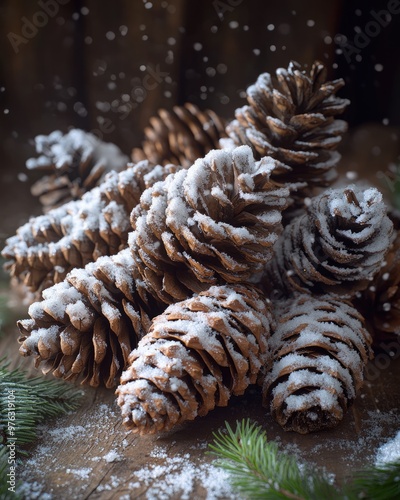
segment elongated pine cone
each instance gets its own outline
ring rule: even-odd
[[[210,150],[218,148],[220,139],[226,137],[225,128],[225,121],[210,110],[201,111],[195,104],[187,103],[182,106],[174,106],[172,112],[164,109],[159,110],[158,116],[151,117],[149,126],[145,128],[145,139],[142,145],[142,149],[136,148],[132,150],[132,159],[135,163],[140,160],[147,159],[155,164],[165,165],[170,163],[183,166],[187,168],[193,164],[197,159],[205,156]]]
[[[277,69],[275,79],[268,73],[261,74],[255,83],[247,89],[248,105],[236,110],[236,119],[229,123],[226,130],[231,139],[220,141],[225,148],[231,143],[235,145],[246,144],[252,148],[255,158],[259,158],[269,155],[291,168],[275,169],[272,178],[278,182],[305,182],[309,186],[329,186],[336,177],[335,168],[340,158],[339,153],[335,150],[347,128],[346,122],[333,118],[344,111],[350,101],[335,96],[336,92],[345,84],[343,79],[327,81],[327,71],[324,65],[317,61],[312,66],[308,74],[298,63],[291,62],[287,69]],[[309,192],[303,192],[304,197]]]
[[[20,332],[20,353],[24,356],[35,355],[35,366],[45,373],[52,372],[54,376],[68,380],[82,379],[82,384],[88,384],[95,387],[101,384],[111,388],[117,384],[122,371],[126,367],[129,354],[137,345],[138,340],[145,334],[150,324],[150,318],[163,310],[165,306],[160,307],[142,286],[129,249],[125,249],[117,255],[101,257],[94,263],[90,263],[83,269],[75,269],[67,276],[66,280],[51,287],[43,292],[43,301],[32,304],[29,309],[30,319],[17,321]]]
[[[243,282],[255,279],[255,275],[263,269],[265,262],[272,257],[274,244],[281,230],[281,212],[288,204],[289,186],[281,187],[269,178],[276,165],[274,160],[265,158],[255,163],[249,146],[242,146],[232,150],[213,150],[203,159],[199,159],[187,170],[182,170],[168,177],[164,182],[156,184],[142,195],[140,203],[131,213],[131,222],[134,230],[129,237],[129,244],[143,280],[158,299],[167,303],[174,303],[217,284]]]
[[[231,395],[242,395],[248,386],[257,382],[261,368],[268,366],[270,360],[268,346],[271,319],[269,302],[256,288],[240,285],[214,286],[185,301],[169,306],[164,313],[154,319],[149,331],[129,357],[129,366],[123,374],[117,392],[124,423],[129,429],[142,434],[166,431],[183,422],[206,414],[217,406],[226,406]]]
[[[275,247],[275,257],[267,266],[267,271],[263,280],[266,288],[275,289],[277,294],[282,293],[288,295],[295,290],[309,293],[313,295],[330,294],[350,298],[359,290],[363,290],[370,284],[373,277],[379,270],[390,245],[393,224],[387,216],[381,193],[375,188],[363,189],[353,186],[342,189],[331,189],[312,199],[306,213],[293,220],[285,229]]]
[[[363,371],[366,364],[371,357],[371,339],[363,324],[363,318],[349,303],[328,297],[317,298],[301,295],[290,300],[276,312],[278,327],[269,340],[273,358],[272,370],[266,375],[263,385],[264,404],[270,407],[273,416],[285,430],[298,432],[302,434],[336,426],[342,419],[347,409],[355,398],[363,382]]]
[[[382,263],[381,269],[375,276],[373,280],[365,290],[357,294],[354,300],[354,305],[361,313],[365,318],[368,326],[375,341],[390,339],[391,334],[400,335],[400,237],[397,232],[393,245]]]
[[[128,234],[132,229],[130,223],[130,213],[137,204],[143,191],[179,168],[175,166],[155,167],[146,160],[119,172],[110,172],[101,185],[84,194],[81,200],[74,201],[52,210],[46,214],[32,219],[18,229],[16,235],[7,239],[2,255],[6,260],[5,269],[22,283],[38,298],[42,290],[63,280],[69,271],[74,268],[81,268],[101,256],[114,254],[127,246]]]
[[[111,143],[105,143],[92,134],[78,129],[73,129],[64,135],[59,131],[54,131],[48,136],[40,135],[35,138],[36,151],[39,156],[35,158],[30,158],[26,163],[27,169],[43,171],[46,175],[37,181],[31,188],[32,194],[38,197],[46,212],[69,201],[81,198],[83,194],[101,183],[107,173],[111,171],[120,171],[126,168],[129,159],[120,150],[117,146]]]

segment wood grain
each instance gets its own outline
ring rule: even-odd
[[[44,423],[39,440],[29,449],[31,462],[27,462],[25,473],[21,472],[23,479],[30,484],[37,482],[43,493],[50,493],[55,498],[101,499],[128,498],[145,498],[148,491],[159,491],[167,479],[162,474],[149,481],[138,480],[137,473],[155,471],[157,466],[166,466],[165,456],[158,457],[160,449],[171,460],[179,458],[175,474],[188,462],[198,468],[212,462],[213,456],[206,454],[208,444],[213,440],[213,433],[223,428],[227,421],[234,427],[236,421],[245,418],[250,418],[266,429],[269,440],[276,440],[283,450],[296,453],[300,460],[305,460],[333,474],[339,483],[349,478],[354,471],[372,463],[378,446],[397,433],[400,419],[400,359],[390,360],[386,369],[379,369],[372,363],[370,371],[372,380],[367,380],[361,393],[341,424],[335,429],[305,436],[282,431],[261,405],[261,396],[258,388],[251,388],[244,397],[233,398],[227,408],[218,408],[207,416],[188,423],[173,432],[159,436],[139,436],[128,432],[123,427],[113,390],[85,388],[81,407],[75,412],[65,417]],[[0,342],[0,352],[6,355],[13,365],[20,363],[15,329],[9,325],[9,333]],[[192,497],[202,499],[207,497],[204,483],[194,483]],[[26,369],[33,374],[32,360],[21,360]],[[109,453],[117,457],[116,461],[106,461]]]

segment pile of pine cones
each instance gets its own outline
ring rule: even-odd
[[[35,355],[35,366],[58,377],[97,386],[115,387],[125,424],[135,432],[151,433],[169,430],[185,421],[204,415],[217,406],[226,406],[232,395],[242,395],[251,384],[261,384],[264,403],[284,429],[305,433],[337,425],[362,385],[364,368],[372,355],[372,336],[375,332],[400,333],[399,244],[378,189],[353,186],[331,189],[340,156],[336,149],[348,125],[335,117],[344,111],[349,102],[335,95],[344,84],[343,80],[327,81],[326,67],[316,61],[308,72],[295,63],[276,71],[276,77],[265,72],[247,91],[248,104],[236,111],[235,119],[227,122],[211,111],[201,111],[191,104],[158,113],[146,130],[142,148],[132,151],[132,161],[122,169],[113,169],[103,178],[97,171],[99,152],[107,150],[102,142],[88,155],[83,132],[74,131],[75,144],[61,170],[54,159],[55,144],[72,146],[66,135],[40,139],[41,160],[33,164],[47,165],[51,173],[35,186],[35,193],[52,192],[52,200],[73,199],[24,225],[8,241],[2,253],[12,279],[42,299],[29,306],[29,319],[18,321],[22,356]],[[78,198],[65,190],[72,178],[74,189],[93,188]],[[362,312],[366,303],[369,313],[367,330]],[[57,183],[63,191],[57,195]],[[47,211],[50,197],[45,197]]]

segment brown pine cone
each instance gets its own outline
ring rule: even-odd
[[[137,204],[143,191],[179,168],[171,165],[167,167],[155,166],[144,160],[119,173],[111,171],[100,186],[84,194],[81,200],[74,201],[52,210],[46,214],[32,219],[17,230],[17,234],[7,240],[1,255],[6,259],[5,269],[39,298],[42,290],[63,280],[69,271],[74,268],[80,268],[102,256],[115,254],[127,246],[128,232],[132,229],[130,223],[130,213]]]
[[[132,159],[135,163],[140,160],[147,159],[155,164],[165,165],[170,163],[183,166],[187,168],[199,158],[204,157],[210,150],[219,148],[219,138],[226,137],[225,128],[225,121],[210,110],[201,111],[198,107],[190,103],[180,106],[175,106],[172,111],[161,109],[158,114],[150,119],[150,126],[145,128],[145,139],[142,145],[142,149],[136,148],[132,150]]]
[[[125,169],[129,160],[115,144],[103,142],[92,134],[78,129],[72,129],[66,135],[59,131],[54,131],[48,136],[40,135],[35,138],[36,153],[40,156],[27,160],[26,165],[29,170],[38,170],[48,173],[31,187],[32,195],[38,196],[45,212],[69,201],[81,198],[83,194],[101,183],[108,172],[113,171],[120,171]]]
[[[324,65],[317,61],[312,66],[308,74],[298,63],[291,62],[287,69],[280,68],[276,72],[276,80],[268,73],[261,74],[255,83],[247,89],[247,99],[249,104],[236,111],[236,119],[229,123],[226,130],[231,139],[221,141],[222,146],[246,144],[252,148],[255,158],[259,158],[270,155],[290,168],[276,169],[273,173],[273,179],[281,183],[305,182],[309,187],[329,186],[336,177],[336,166],[340,158],[339,152],[335,151],[348,127],[345,121],[333,119],[335,115],[341,114],[349,103],[348,99],[341,99],[334,94],[344,85],[343,79],[327,81],[327,71]],[[309,196],[310,190],[296,192],[297,197]]]
[[[288,204],[289,188],[280,186],[269,179],[276,165],[273,159],[265,158],[256,163],[248,146],[243,146],[229,151],[217,150],[211,152],[203,159],[199,159],[187,170],[182,170],[144,192],[139,205],[132,211],[131,222],[134,230],[129,236],[129,244],[141,275],[154,296],[166,303],[172,303],[182,300],[215,284],[245,282],[252,279],[263,269],[264,265],[272,256],[274,244],[281,230],[281,212]]]
[[[150,318],[165,309],[153,300],[141,285],[137,270],[128,248],[114,256],[103,257],[81,269],[75,269],[67,276],[66,280],[51,287],[43,292],[43,301],[32,304],[29,309],[30,319],[18,321],[21,336],[19,340],[21,344],[20,353],[24,356],[35,355],[35,366],[41,369],[44,374],[52,372],[54,376],[68,380],[82,379],[82,383],[97,387],[100,383],[112,388],[116,385],[122,372],[126,368],[129,354],[137,345],[138,340],[145,334],[150,324]]]
[[[214,286],[198,295],[168,307],[164,313],[154,319],[149,331],[129,357],[129,366],[122,376],[117,392],[124,423],[131,430],[142,434],[167,431],[184,422],[206,414],[217,406],[226,406],[231,395],[241,395],[250,384],[256,383],[261,368],[269,365],[268,341],[270,326],[270,304],[256,288],[240,285]]]
[[[363,190],[359,187],[351,186],[344,189],[331,189],[312,199],[305,214],[293,220],[285,229],[276,245],[274,258],[267,266],[267,270],[263,282],[268,290],[275,289],[278,295],[282,292],[288,296],[294,290],[309,293],[313,295],[330,294],[348,298],[353,296],[359,290],[365,289],[371,281],[375,273],[379,271],[382,261],[389,248],[393,225],[386,213],[386,207],[378,190],[374,188]]]
[[[365,290],[357,294],[353,302],[355,306],[365,318],[375,342],[391,339],[391,334],[400,335],[400,236],[396,232],[396,238],[390,250],[382,262],[382,266],[380,270],[375,276],[373,280]]]
[[[372,355],[370,347],[371,339],[363,324],[363,318],[349,303],[328,297],[317,298],[306,295],[300,295],[288,301],[282,307],[273,307],[278,325],[270,340],[270,346],[273,357],[272,369],[267,373],[263,385],[264,404],[270,408],[273,416],[285,430],[298,432],[302,434],[336,426],[342,419],[345,412],[356,396],[363,382],[363,369]]]

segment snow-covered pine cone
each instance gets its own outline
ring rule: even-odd
[[[354,185],[346,188],[331,189],[312,199],[305,214],[294,219],[286,228],[275,246],[275,255],[268,265],[263,281],[267,288],[288,295],[294,291],[306,292],[313,295],[332,294],[342,297],[352,297],[359,290],[365,289],[379,270],[390,245],[393,224],[387,216],[381,193],[375,188],[362,189]]]
[[[183,422],[205,415],[217,406],[226,406],[231,395],[241,395],[250,384],[256,383],[261,369],[269,366],[270,359],[268,346],[271,318],[269,301],[255,288],[242,285],[215,286],[187,300],[170,306],[160,315],[154,318],[149,331],[129,357],[129,366],[123,374],[117,392],[124,423],[129,429],[142,434],[166,431]]]
[[[102,141],[92,134],[78,129],[73,129],[64,135],[61,131],[54,131],[48,136],[40,135],[35,138],[35,144],[38,157],[27,160],[26,165],[29,170],[43,171],[46,175],[34,183],[31,189],[33,195],[38,196],[45,212],[69,201],[81,198],[83,194],[101,183],[107,173],[111,171],[120,171],[125,169],[129,160],[116,145]]]
[[[216,284],[245,282],[255,278],[273,254],[273,246],[281,231],[281,212],[288,204],[289,186],[282,187],[269,179],[277,163],[272,159],[266,157],[256,163],[248,146],[242,146],[231,150],[213,150],[203,159],[199,159],[187,170],[182,170],[144,192],[139,205],[131,212],[131,222],[134,230],[129,237],[129,244],[141,275],[151,292],[159,299],[167,303],[175,303]]]
[[[365,318],[367,324],[370,328],[373,338],[377,342],[390,339],[391,334],[400,335],[400,236],[397,232],[396,238],[391,248],[382,263],[382,267],[366,289],[357,294],[353,302],[355,306]]]
[[[140,160],[147,159],[155,164],[160,164],[164,165],[170,163],[187,167],[193,164],[197,159],[205,156],[210,150],[218,148],[220,139],[226,137],[225,128],[225,121],[210,110],[201,111],[196,105],[187,102],[184,106],[174,106],[172,111],[162,109],[158,111],[158,116],[151,117],[149,126],[144,129],[145,139],[142,145],[142,149],[136,148],[132,150],[132,159],[135,163]]]
[[[74,268],[81,268],[101,256],[114,254],[127,246],[128,232],[132,230],[129,219],[131,211],[137,204],[143,191],[179,168],[175,166],[155,167],[147,161],[143,161],[119,173],[110,172],[100,186],[84,194],[81,200],[72,201],[41,216],[35,217],[18,229],[16,235],[7,239],[2,255],[6,259],[5,268],[9,273],[39,298],[42,290],[63,280],[69,271]]]
[[[350,101],[335,96],[336,92],[345,84],[343,79],[327,81],[327,70],[321,62],[315,61],[308,74],[298,63],[291,62],[287,69],[280,68],[276,72],[276,79],[268,73],[261,74],[255,83],[247,89],[248,105],[236,110],[236,119],[229,123],[226,130],[231,139],[223,139],[220,144],[226,147],[231,143],[235,145],[246,144],[252,148],[255,158],[260,158],[268,155],[278,160],[290,168],[275,169],[272,178],[278,182],[305,182],[310,188],[316,186],[329,186],[336,177],[336,166],[340,158],[336,148],[347,129],[346,122],[333,118],[344,111]],[[296,193],[295,197],[303,197],[310,194],[307,189]]]
[[[270,347],[273,358],[272,369],[267,373],[263,385],[264,404],[269,407],[275,420],[287,431],[295,431],[303,434],[336,426],[342,419],[347,409],[355,398],[363,382],[363,371],[372,353],[370,348],[371,338],[364,326],[362,316],[347,302],[327,297],[315,298],[304,294],[289,300],[280,307],[273,307],[277,320],[277,327],[270,339]]]
[[[88,384],[95,387],[101,384],[111,388],[118,383],[121,373],[126,367],[129,354],[137,345],[138,340],[145,334],[150,324],[150,318],[163,310],[165,306],[156,303],[153,297],[147,294],[142,285],[129,249],[125,249],[117,255],[101,257],[94,263],[90,263],[83,269],[74,269],[63,282],[54,285],[43,292],[43,301],[32,304],[29,309],[30,319],[17,321],[20,332],[20,353],[24,356],[35,355],[35,366],[45,373],[52,372],[54,376],[68,380],[82,379],[82,384]]]
[[[269,177],[275,161],[266,159],[255,163],[249,147],[243,146],[229,152],[215,151],[198,161],[182,176],[179,171],[145,191],[141,197],[140,206],[132,211],[131,218],[134,229],[129,238],[129,247],[115,256],[103,257],[81,269],[72,270],[65,281],[48,289],[44,295],[45,300],[31,305],[30,312],[32,319],[19,322],[22,338],[21,352],[26,355],[37,354],[37,366],[42,362],[44,371],[54,370],[55,375],[73,378],[83,373],[85,382],[97,384],[100,367],[92,373],[90,354],[85,350],[84,362],[77,351],[70,352],[67,341],[65,354],[60,340],[62,332],[71,332],[93,350],[97,323],[104,326],[112,339],[121,338],[122,357],[111,371],[109,358],[106,358],[103,378],[107,385],[112,385],[118,367],[123,366],[130,348],[145,329],[137,329],[136,311],[145,311],[146,317],[163,310],[166,303],[185,299],[217,282],[237,282],[253,278],[272,254],[272,247],[280,230],[281,211],[285,208],[289,191],[270,181]],[[126,341],[126,331],[131,332],[131,344]],[[70,293],[74,299],[70,305]]]

